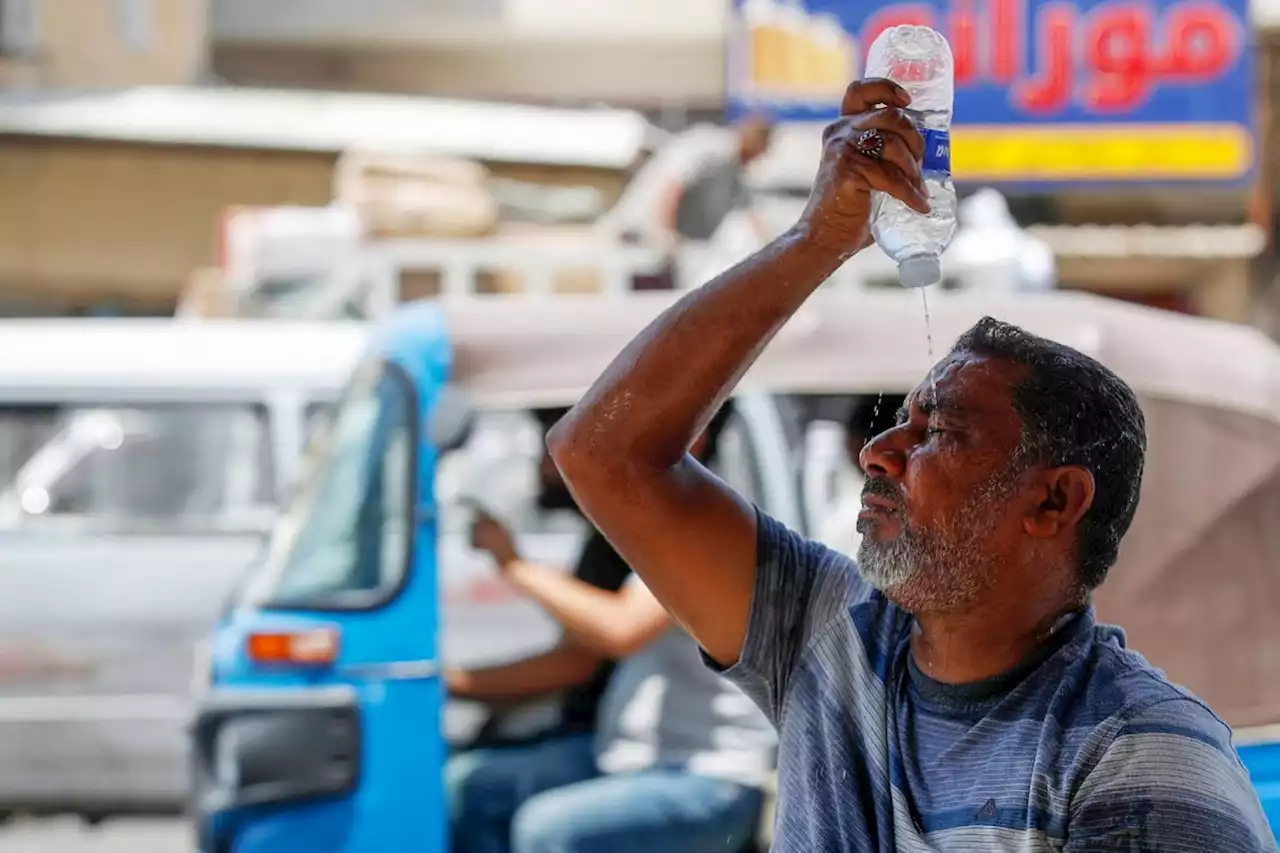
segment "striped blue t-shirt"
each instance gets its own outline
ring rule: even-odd
[[[1137,653],[1126,649],[1121,630],[1097,623],[1087,611],[1059,630],[1041,652],[1014,672],[980,684],[943,685],[915,668],[907,648],[912,619],[864,582],[850,559],[797,535],[761,512],[757,580],[747,636],[740,661],[725,673],[759,704],[780,730],[779,796],[773,853],[835,853],[839,851],[1023,851],[1206,853],[1277,851],[1255,793],[1231,744],[1229,727],[1196,697],[1171,683]]]

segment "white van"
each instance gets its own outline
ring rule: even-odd
[[[255,556],[281,502],[297,475],[309,419],[333,403],[366,344],[363,323],[311,324],[302,322],[113,320],[20,320],[0,322],[0,441],[32,448],[33,429],[41,439],[0,486],[0,807],[101,812],[172,809],[187,786],[184,733],[193,651],[197,640]]]

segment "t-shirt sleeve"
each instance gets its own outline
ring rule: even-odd
[[[750,695],[776,726],[780,721],[791,676],[807,647],[831,622],[845,613],[852,604],[867,597],[871,591],[850,559],[816,542],[806,539],[763,512],[757,511],[757,567],[747,633],[739,662],[724,670],[704,655],[706,661]]]
[[[1231,745],[1229,728],[1198,702],[1187,697],[1160,702],[1127,721],[1078,790],[1072,802],[1065,853],[1130,853],[1134,851],[1158,851],[1162,853],[1275,853],[1277,848],[1248,775]]]

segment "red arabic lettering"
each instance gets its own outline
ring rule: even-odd
[[[1041,59],[1041,70],[1029,80],[1022,81],[1013,88],[1012,97],[1016,105],[1033,114],[1045,114],[1055,112],[1070,100],[1073,72],[1072,42],[1077,18],[1075,7],[1066,3],[1052,3],[1046,5],[1042,13],[1036,35],[1037,54]]]
[[[995,82],[1005,84],[1012,83],[1018,73],[1023,53],[1023,21],[1025,17],[1025,10],[1022,0],[991,0],[990,14],[991,20],[991,75]]]
[[[1109,8],[1093,15],[1086,30],[1086,64],[1093,71],[1082,95],[1085,107],[1101,112],[1128,111],[1145,102],[1158,83],[1167,80],[1189,82],[1213,78],[1227,68],[1240,48],[1238,28],[1218,7],[1202,3],[1176,5],[1169,13],[1161,40],[1154,12],[1144,4],[1129,2]]]
[[[1233,18],[1224,14],[1220,7],[1210,3],[1188,2],[1173,8],[1168,15],[1166,39],[1171,48],[1167,60],[1166,75],[1177,78],[1204,79],[1216,76],[1227,70],[1242,48],[1243,33]]]
[[[1074,0],[1057,0],[1040,5],[1028,20],[1027,0],[985,0],[985,9],[975,7],[975,0],[953,0],[945,22],[955,58],[956,80],[960,86],[979,84],[1008,85],[1013,106],[1038,116],[1057,114],[1074,102],[1089,111],[1102,113],[1129,112],[1148,100],[1158,85],[1205,83],[1229,70],[1244,49],[1244,28],[1230,10],[1212,0],[1183,0],[1161,9],[1148,0],[1117,0],[1083,15]],[[936,26],[934,10],[921,2],[885,6],[869,17],[860,36],[869,45],[884,29],[904,22]],[[1034,49],[1028,62],[1026,47],[1028,24]]]
[[[1100,10],[1091,15],[1086,25],[1085,46],[1086,65],[1093,71],[1085,85],[1082,97],[1085,105],[1099,112],[1116,112],[1133,110],[1147,99],[1157,79],[1148,53],[1155,27],[1151,10],[1141,5],[1125,3]]]
[[[977,22],[970,0],[953,0],[950,16],[950,43],[953,51],[955,83],[960,87],[973,82],[977,77]]]

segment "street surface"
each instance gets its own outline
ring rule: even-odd
[[[0,827],[0,853],[194,853],[194,845],[189,824],[179,819],[132,819],[106,822],[92,828],[77,819],[58,818],[46,820],[18,820]]]

